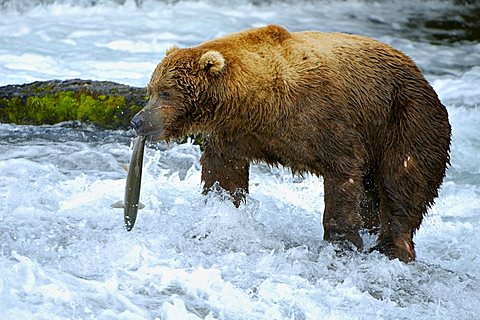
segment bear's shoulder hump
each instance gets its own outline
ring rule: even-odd
[[[290,35],[289,31],[282,27],[278,25],[269,25],[261,29],[262,33],[269,37],[276,42],[281,43],[290,37]]]

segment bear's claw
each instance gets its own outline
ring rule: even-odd
[[[414,246],[413,242],[400,238],[398,238],[392,241],[385,241],[381,242],[371,249],[369,251],[379,251],[387,256],[391,259],[398,259],[406,263],[414,261],[416,257]]]

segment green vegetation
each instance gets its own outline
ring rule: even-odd
[[[91,123],[104,128],[128,128],[131,117],[142,108],[136,105],[128,105],[123,96],[117,95],[101,95],[95,96],[85,92],[61,91],[54,93],[48,93],[41,96],[30,96],[23,99],[18,97],[0,98],[0,122],[22,124],[30,124],[34,125],[59,123],[60,122],[74,120]]]
[[[139,88],[106,81],[96,81],[76,79],[62,80],[41,81],[19,85],[0,86],[0,123],[7,123],[33,125],[55,124],[66,121],[79,121],[93,124],[102,129],[130,129],[130,119],[147,103],[149,98],[145,88]],[[184,143],[190,138],[194,144],[203,145],[205,138],[202,134],[193,134],[180,139],[179,143]]]

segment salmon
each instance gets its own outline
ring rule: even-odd
[[[136,219],[138,210],[143,208],[145,206],[139,202],[140,194],[143,162],[144,150],[146,140],[146,136],[138,136],[134,141],[134,146],[130,164],[128,167],[128,172],[126,182],[124,201],[119,201],[113,204],[112,207],[117,208],[124,208],[124,224],[127,231],[131,231],[134,226]]]

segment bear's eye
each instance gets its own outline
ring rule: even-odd
[[[161,91],[159,95],[161,99],[169,99],[170,97],[170,93],[166,91]]]

